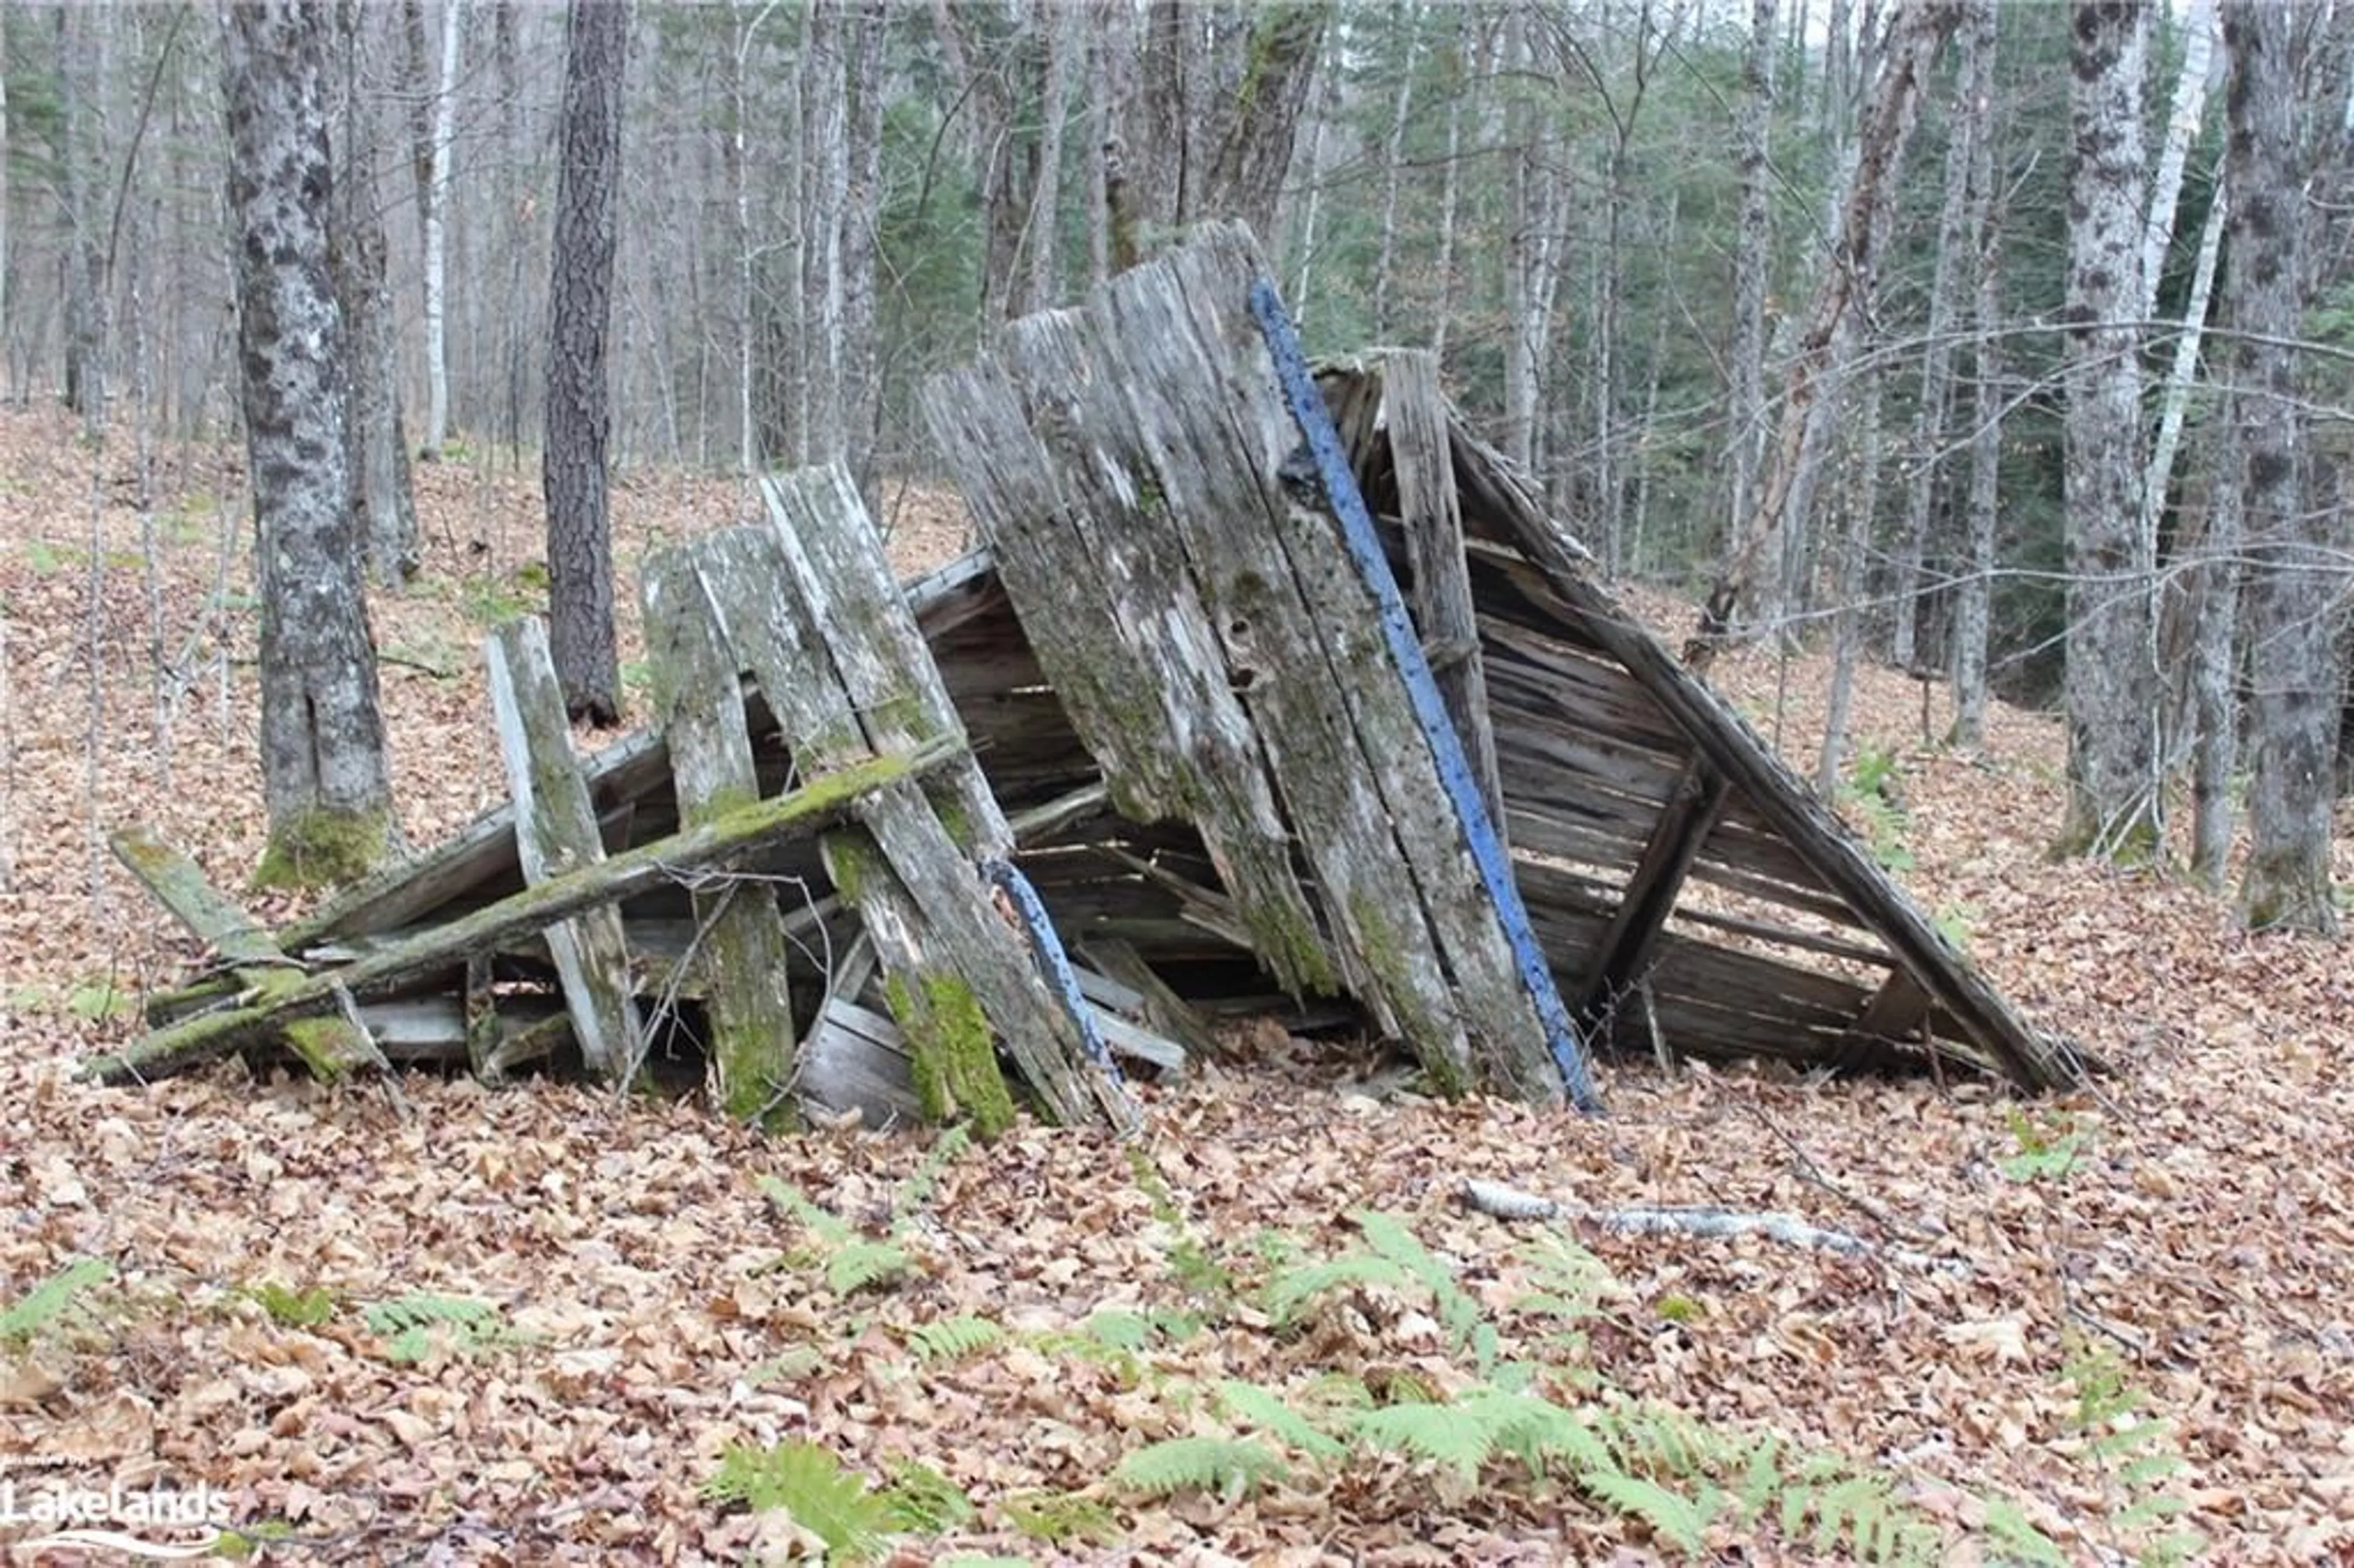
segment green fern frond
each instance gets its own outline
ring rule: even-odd
[[[1103,1348],[1132,1352],[1140,1351],[1151,1345],[1155,1335],[1153,1319],[1144,1314],[1123,1308],[1103,1308],[1090,1313],[1080,1326],[1080,1333]]]
[[[1119,1523],[1111,1510],[1099,1499],[1081,1493],[1041,1491],[1010,1495],[998,1506],[1017,1531],[1034,1539],[1058,1544],[1079,1540],[1103,1540],[1118,1534]]]
[[[1362,1442],[1377,1450],[1402,1453],[1438,1464],[1467,1483],[1474,1481],[1495,1447],[1491,1430],[1478,1415],[1454,1404],[1414,1403],[1389,1405],[1363,1414],[1352,1423],[1351,1431]]]
[[[756,1184],[773,1207],[783,1215],[798,1222],[822,1245],[834,1247],[855,1240],[857,1233],[850,1224],[831,1213],[790,1184],[775,1176],[762,1175]]]
[[[1113,1471],[1111,1478],[1129,1490],[1151,1499],[1196,1490],[1237,1500],[1269,1484],[1279,1484],[1288,1478],[1288,1468],[1275,1452],[1256,1439],[1193,1436],[1161,1441],[1129,1454]]]
[[[1581,1487],[1624,1513],[1640,1519],[1658,1537],[1693,1555],[1704,1551],[1710,1518],[1694,1499],[1651,1481],[1614,1470],[1602,1470],[1582,1478]]]
[[[960,1528],[973,1518],[976,1510],[968,1495],[937,1469],[916,1460],[901,1459],[892,1465],[892,1480],[877,1496],[891,1516],[894,1531],[934,1535]]]
[[[1347,1451],[1345,1446],[1319,1428],[1312,1421],[1271,1392],[1257,1384],[1230,1380],[1219,1384],[1219,1395],[1230,1417],[1260,1428],[1276,1438],[1320,1460],[1337,1457]]]
[[[942,1131],[915,1171],[907,1178],[894,1196],[894,1212],[904,1216],[918,1213],[928,1202],[947,1167],[962,1155],[970,1145],[972,1135],[967,1127],[960,1124]]]
[[[1782,1442],[1777,1434],[1768,1433],[1752,1447],[1741,1465],[1741,1481],[1734,1495],[1744,1524],[1754,1521],[1772,1499],[1782,1484]]]
[[[472,1298],[417,1291],[363,1307],[363,1319],[370,1332],[386,1341],[386,1356],[395,1363],[407,1364],[426,1361],[438,1339],[455,1353],[467,1356],[519,1341],[524,1338],[507,1325],[497,1305]]]
[[[1454,1270],[1428,1251],[1416,1236],[1396,1217],[1379,1211],[1365,1210],[1352,1216],[1374,1255],[1394,1263],[1414,1280],[1435,1291],[1446,1290],[1454,1285]]]
[[[2008,1558],[2040,1568],[2064,1568],[2069,1559],[2058,1543],[2031,1522],[2017,1504],[2007,1498],[1990,1497],[1983,1499],[1985,1532]]]
[[[1489,1430],[1493,1446],[1542,1473],[1550,1460],[1566,1459],[1582,1473],[1614,1468],[1608,1447],[1579,1414],[1539,1395],[1482,1388],[1467,1393],[1456,1402],[1457,1408]]]
[[[846,1468],[830,1450],[802,1440],[790,1439],[768,1448],[732,1444],[724,1453],[719,1469],[704,1484],[704,1495],[721,1503],[741,1504],[758,1512],[780,1508],[799,1525],[825,1542],[832,1559],[853,1563],[878,1555],[896,1521],[889,1502],[868,1490],[864,1478]]]
[[[1002,1327],[991,1320],[966,1313],[917,1327],[909,1337],[919,1359],[927,1362],[960,1360],[997,1345],[1006,1338]]]
[[[913,1269],[912,1256],[895,1242],[867,1240],[846,1245],[828,1257],[825,1271],[828,1287],[837,1295],[846,1297],[871,1287],[886,1287],[896,1283]]]
[[[1371,1285],[1397,1288],[1411,1283],[1411,1277],[1396,1261],[1370,1255],[1353,1255],[1288,1268],[1270,1277],[1263,1290],[1263,1302],[1269,1315],[1279,1323],[1288,1322],[1301,1305],[1326,1292],[1339,1287]]]
[[[21,1344],[61,1320],[77,1308],[84,1293],[112,1277],[112,1264],[99,1258],[80,1258],[36,1285],[15,1303],[0,1312],[0,1343]]]

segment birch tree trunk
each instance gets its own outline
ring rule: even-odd
[[[2072,53],[2070,222],[2065,349],[2066,712],[2068,729],[2068,803],[2056,851],[2138,863],[2158,855],[2163,843],[2154,625],[2154,564],[2142,551],[2142,378],[2138,359],[2146,178],[2142,105],[2152,6],[2144,0],[2075,0]]]
[[[444,0],[437,85],[432,105],[425,196],[423,206],[424,321],[428,384],[428,410],[422,450],[429,458],[438,458],[449,430],[449,387],[446,318],[447,222],[460,46],[462,34],[464,0]]]
[[[2189,152],[2203,123],[2208,81],[2213,63],[2215,22],[2212,0],[2193,0],[2183,23],[2184,56],[2175,86],[2142,239],[2142,291],[2140,316],[2154,321],[2165,259],[2170,244]],[[2152,562],[2158,559],[2160,524],[2170,487],[2175,442],[2167,439],[2162,428],[2148,461],[2143,492],[2142,549]],[[2183,336],[2178,342],[2176,369],[2195,365],[2205,302],[2205,292],[2194,286],[2192,306],[2185,311]],[[2173,389],[2187,384],[2168,379],[2168,407],[2179,408]],[[2211,203],[2207,225],[2211,232],[2219,220]]]
[[[570,718],[605,726],[618,721],[620,709],[608,491],[610,398],[606,365],[616,246],[615,220],[620,159],[620,101],[626,65],[628,7],[625,0],[574,0],[567,37],[553,261],[543,483],[547,520],[551,652]]]
[[[2253,675],[2249,709],[2253,761],[2249,800],[2250,853],[2240,892],[2241,916],[2251,928],[2283,927],[2325,935],[2338,930],[2330,877],[2337,732],[2343,681],[2335,646],[2343,611],[2334,604],[2330,513],[2308,506],[2306,409],[2296,349],[2302,316],[2304,185],[2297,140],[2292,33],[2296,13],[2273,0],[2222,0],[2221,16],[2232,69],[2226,121],[2232,267],[2225,285],[2232,306],[2234,394],[2245,401],[2241,430],[2248,574],[2248,624]]]
[[[267,885],[313,885],[351,880],[381,861],[393,843],[394,821],[373,651],[348,500],[343,326],[329,260],[333,185],[324,81],[327,53],[324,9],[308,4],[238,5],[225,10],[224,60],[242,403],[258,532],[261,759],[270,837],[255,881]]]

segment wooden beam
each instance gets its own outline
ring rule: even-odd
[[[1884,1055],[1890,1043],[1926,1048],[1919,1033],[1928,1020],[1935,1001],[1906,968],[1898,964],[1877,989],[1839,1047],[1840,1054]]]
[[[1590,972],[1580,989],[1579,1014],[1591,1020],[1604,1011],[1645,969],[1698,853],[1723,813],[1730,794],[1727,778],[1697,754],[1690,762],[1661,812],[1596,952]]]
[[[1401,351],[1382,359],[1378,371],[1407,563],[1406,599],[1449,718],[1473,770],[1500,843],[1503,841],[1505,816],[1473,600],[1464,554],[1464,540],[1447,429],[1448,417],[1436,355],[1427,351]]]
[[[332,1010],[340,991],[362,997],[464,962],[468,954],[502,948],[526,931],[544,929],[588,909],[634,896],[685,874],[724,865],[782,841],[815,832],[854,810],[865,795],[896,781],[923,773],[960,754],[959,743],[944,738],[910,754],[864,759],[790,793],[749,804],[724,819],[616,854],[601,863],[571,871],[429,930],[411,942],[374,952],[345,967],[317,975],[276,974],[237,1006],[196,1017],[85,1062],[78,1075],[107,1084],[160,1075],[211,1061],[266,1036],[279,1022]]]
[[[515,843],[526,885],[538,885],[567,873],[596,866],[605,859],[603,844],[587,782],[574,755],[563,693],[552,663],[545,623],[530,616],[501,626],[485,641],[485,655],[493,716],[514,807]],[[644,1056],[644,1028],[634,1001],[626,945],[618,907],[607,903],[588,906],[545,929],[586,1065],[592,1075],[608,1082],[627,1082]]]

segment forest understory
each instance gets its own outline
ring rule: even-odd
[[[108,861],[104,832],[143,820],[238,890],[262,850],[248,499],[230,448],[157,450],[147,505],[130,436],[93,455],[61,416],[0,413],[0,1478],[20,1500],[43,1489],[168,1486],[224,1493],[234,1540],[276,1562],[507,1563],[783,1560],[817,1529],[737,1501],[759,1452],[805,1440],[896,1503],[884,1560],[1196,1563],[1866,1561],[1874,1543],[1782,1496],[1680,1513],[1656,1497],[1601,1497],[1500,1451],[1467,1472],[1441,1455],[1263,1440],[1281,1476],[1223,1449],[1209,1487],[1162,1487],[1121,1462],[1166,1438],[1265,1436],[1235,1383],[1310,1409],[1346,1380],[1387,1404],[1464,1402],[1522,1359],[1629,1423],[1688,1421],[1688,1446],[1748,1454],[1772,1431],[1936,1539],[1940,1562],[2164,1560],[2174,1534],[2195,1560],[2253,1564],[2354,1561],[2354,968],[2342,946],[2240,934],[2226,901],[2179,881],[2044,859],[2062,806],[2058,720],[1999,705],[1980,755],[1925,742],[1921,686],[1883,670],[1862,675],[1853,733],[1882,784],[1865,826],[1888,864],[2035,1023],[2073,1036],[2116,1068],[2082,1094],[2026,1103],[1976,1082],[1834,1081],[1603,1061],[1604,1119],[1419,1097],[1362,1049],[1252,1029],[1182,1086],[1145,1089],[1149,1127],[1132,1145],[1025,1124],[994,1146],[958,1147],[929,1132],[758,1137],[686,1103],[533,1081],[498,1091],[416,1075],[332,1090],[231,1065],[140,1090],[74,1084],[76,1059],[133,1031],[138,999],[199,955]],[[430,843],[504,793],[480,672],[484,627],[544,602],[536,471],[476,453],[418,469],[424,575],[371,606],[404,829]],[[1595,1210],[1678,1204],[1787,1214],[1863,1238],[1866,1252],[1555,1224],[1606,1267],[1548,1317],[1518,1305],[1568,1255],[1458,1200],[1475,1177]],[[612,495],[630,672],[636,564],[655,543],[742,520],[741,486],[636,471]],[[1723,659],[1711,677],[1810,773],[1829,662],[1754,651]],[[891,543],[903,568],[944,559],[965,542],[955,504],[907,491]],[[1304,1281],[1315,1260],[1365,1256],[1396,1222],[1454,1284],[1364,1267],[1321,1291]],[[1705,1498],[1706,1455],[1657,1489]],[[2354,885],[2354,822],[2340,819],[2338,880]],[[1689,608],[1645,599],[1665,631],[1687,630]]]

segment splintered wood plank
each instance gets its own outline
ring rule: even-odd
[[[1194,823],[1252,933],[1251,945],[1278,981],[1296,991],[1331,991],[1343,979],[1294,865],[1291,832],[1268,777],[1261,739],[1242,693],[1254,673],[1235,666],[1166,515],[1171,504],[1120,391],[1129,368],[1109,363],[1097,322],[1072,312],[1030,317],[1010,328],[1002,352],[927,383],[922,397],[929,425],[985,533],[1034,652],[1077,736],[1099,765],[1120,814],[1141,823],[1176,818]]]
[[[1227,737],[1215,789],[1190,789],[1173,800],[1198,825],[1259,951],[1282,978],[1315,927],[1294,910],[1273,921],[1259,889],[1233,875],[1234,847],[1272,829],[1231,814],[1235,784],[1273,793],[1318,886],[1338,973],[1380,1024],[1402,1035],[1442,1082],[1488,1081],[1536,1098],[1558,1100],[1564,1082],[1534,994],[1552,991],[1540,957],[1522,967],[1479,863],[1388,636],[1388,609],[1323,514],[1291,493],[1290,456],[1302,442],[1247,306],[1261,265],[1240,230],[1212,226],[1193,243],[1099,290],[1087,307],[1016,323],[993,355],[929,385],[925,404],[938,440],[997,551],[1008,591],[1083,735],[1117,729],[1128,748],[1097,749],[1117,800],[1128,798],[1131,766],[1161,783],[1164,758],[1197,757],[1204,732]]]
[[[787,839],[814,832],[853,810],[865,794],[940,765],[960,752],[954,742],[943,740],[909,754],[864,760],[786,795],[759,800],[716,821],[552,876],[546,882],[420,933],[413,941],[371,952],[327,974],[281,978],[243,1004],[207,1013],[152,1033],[120,1051],[90,1058],[80,1070],[80,1077],[111,1083],[186,1069],[266,1037],[278,1022],[333,1008],[343,992],[361,998],[463,965],[470,955],[498,950],[528,931],[547,929],[587,910],[612,905],[704,870],[728,865]]]
[[[1906,969],[1897,966],[1875,991],[1850,1032],[1848,1045],[1863,1054],[1882,1050],[1890,1043],[1914,1044],[1934,1006],[1934,1000]]]
[[[786,477],[767,485],[774,527],[726,530],[691,546],[738,663],[751,671],[781,725],[788,747],[801,766],[828,767],[882,747],[949,737],[961,747],[964,733],[930,659],[883,566],[884,557],[853,482],[838,465]],[[1088,1060],[1078,1022],[1062,1010],[1038,977],[1024,939],[995,909],[975,863],[1011,853],[1013,832],[970,758],[928,789],[915,783],[878,792],[858,813],[865,832],[831,834],[822,844],[830,876],[860,913],[896,996],[919,1008],[939,975],[960,980],[1053,1118],[1066,1123],[1105,1122],[1125,1130],[1137,1125],[1140,1112],[1119,1082]]]
[[[248,996],[264,995],[283,986],[298,969],[257,921],[233,901],[214,888],[196,863],[143,824],[114,833],[110,842],[115,857],[163,906],[231,966],[231,982]],[[339,1079],[362,1067],[384,1068],[387,1061],[364,1024],[345,1016],[332,991],[319,1004],[336,1011],[287,1020],[285,1042],[322,1081]]]
[[[1448,416],[1435,355],[1427,351],[1401,351],[1382,359],[1378,373],[1408,568],[1407,600],[1447,710],[1480,785],[1492,821],[1501,835],[1504,813],[1476,614],[1469,583],[1448,432]]]
[[[514,806],[517,852],[527,885],[535,885],[604,861],[604,850],[588,790],[573,751],[564,701],[548,650],[546,628],[537,618],[524,618],[499,627],[485,642],[485,655],[493,715]],[[592,1075],[610,1083],[632,1075],[643,1056],[643,1027],[636,1007],[620,911],[607,905],[585,909],[546,931],[586,1066]]]
[[[641,583],[647,645],[653,666],[657,723],[666,738],[684,823],[693,827],[715,821],[760,795],[759,781],[740,687],[740,670],[722,633],[719,613],[696,563],[674,549],[648,562]],[[692,888],[696,929],[691,949],[705,1005],[713,1098],[731,1118],[761,1120],[789,1107],[795,1029],[788,981],[789,938],[772,889],[763,881],[740,877],[699,880]]]
[[[1701,847],[1724,808],[1730,787],[1723,775],[1695,756],[1659,818],[1579,991],[1579,1015],[1590,1016],[1629,986],[1645,969]]]

